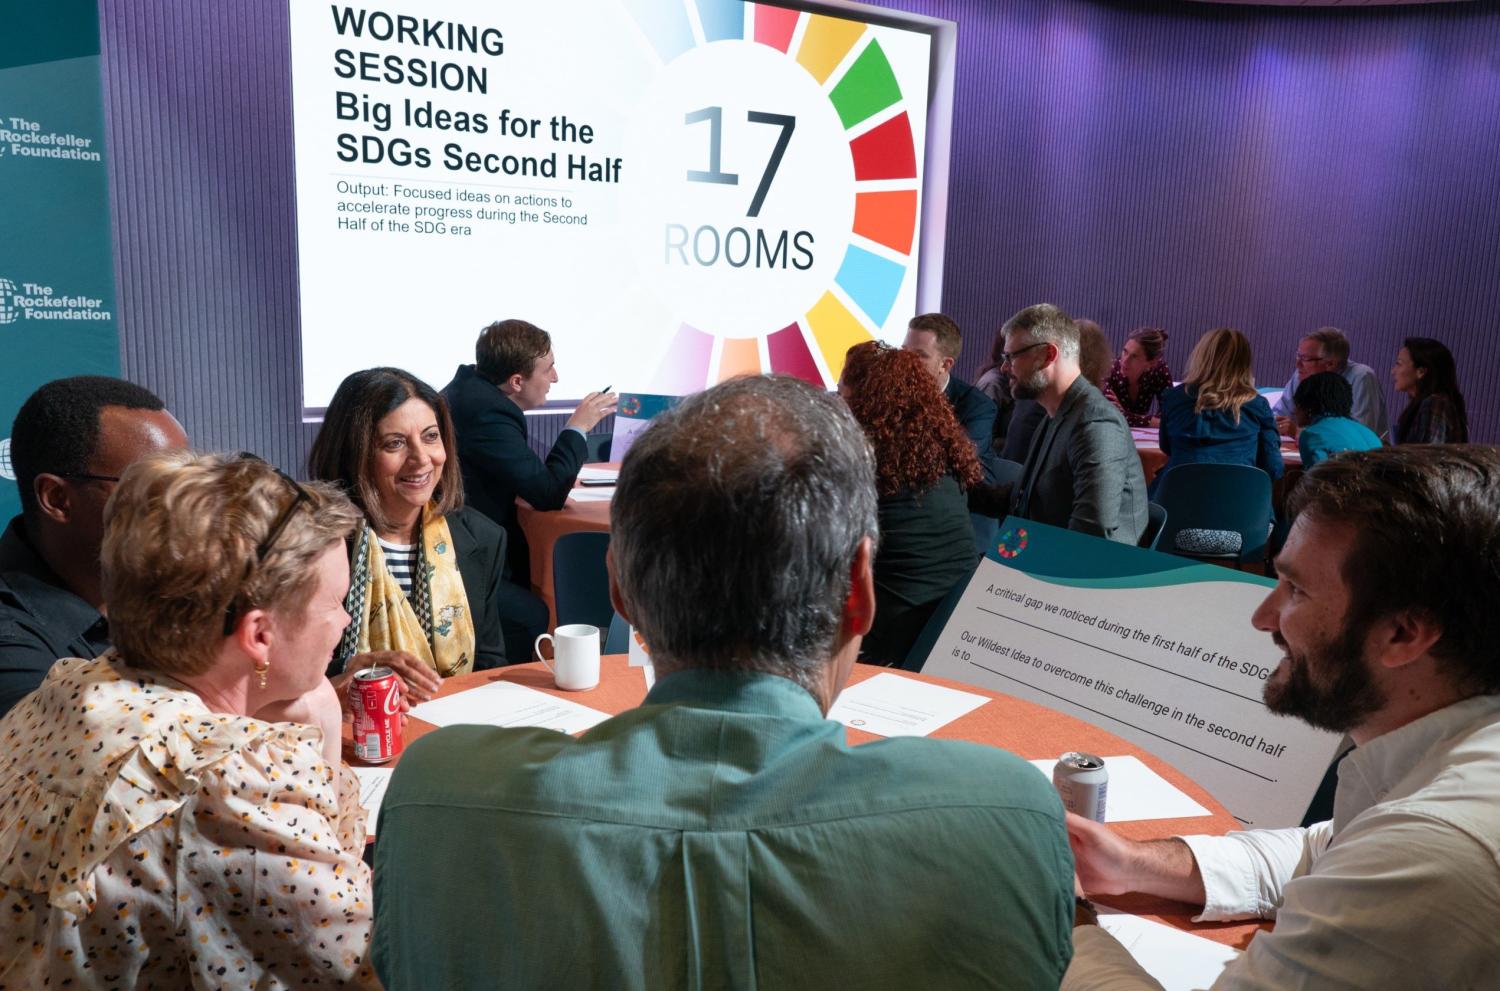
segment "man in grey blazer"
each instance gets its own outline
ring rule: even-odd
[[[1018,312],[1002,327],[1006,338],[1004,362],[1013,378],[1013,394],[1019,399],[1036,399],[1048,416],[1033,436],[1020,481],[1012,485],[1007,505],[1004,486],[996,493],[1012,515],[1125,543],[1136,544],[1148,521],[1146,485],[1141,463],[1123,414],[1079,373],[1079,329],[1066,312],[1052,304],[1037,304]]]

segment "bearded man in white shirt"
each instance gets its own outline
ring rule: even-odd
[[[1500,979],[1497,928],[1500,924],[1500,448],[1465,445],[1403,447],[1340,455],[1310,470],[1290,499],[1295,521],[1277,564],[1280,581],[1252,618],[1286,653],[1264,688],[1269,709],[1354,738],[1357,747],[1340,766],[1333,820],[1307,828],[1250,831],[1140,843],[1121,839],[1105,825],[1068,817],[1080,884],[1091,895],[1145,892],[1205,906],[1200,919],[1276,918],[1275,929],[1258,934],[1213,984],[1215,990],[1493,988]],[[1115,989],[1159,987],[1112,937],[1088,921],[1084,910],[1064,988]]]

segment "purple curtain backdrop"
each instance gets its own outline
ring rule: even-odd
[[[1477,3],[1345,8],[1046,0],[876,0],[883,6],[956,20],[959,34],[944,300],[969,335],[959,369],[970,376],[986,358],[994,329],[1020,306],[1046,299],[1101,322],[1117,344],[1133,325],[1159,323],[1173,332],[1168,356],[1179,371],[1200,332],[1227,323],[1252,335],[1261,385],[1284,383],[1299,335],[1322,324],[1341,326],[1352,337],[1355,357],[1386,375],[1402,336],[1423,335],[1445,339],[1458,357],[1475,440],[1500,441],[1500,350],[1491,346],[1500,296],[1500,6]],[[301,468],[312,432],[297,420],[299,370],[286,3],[267,0],[100,0],[123,373],[159,391],[203,447],[252,449],[289,468]]]
[[[1132,327],[1154,323],[1170,330],[1169,360],[1179,374],[1197,337],[1217,325],[1237,326],[1255,342],[1257,383],[1283,385],[1300,335],[1325,324],[1346,330],[1354,359],[1373,366],[1384,383],[1403,336],[1432,336],[1444,340],[1457,356],[1475,441],[1500,442],[1500,348],[1493,346],[1500,298],[1500,7],[1475,3],[1362,8],[1228,6],[1190,3],[1100,3],[1060,0],[876,0],[883,6],[954,20],[959,26],[944,305],[967,332],[960,370],[971,376],[987,359],[994,331],[1015,309],[1047,300],[1102,323],[1117,347]],[[1406,403],[1387,388],[1393,417]]]

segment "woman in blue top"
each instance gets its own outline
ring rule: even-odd
[[[1196,462],[1243,464],[1263,468],[1274,481],[1283,473],[1279,436],[1269,404],[1256,391],[1251,370],[1251,349],[1246,336],[1231,328],[1217,328],[1204,335],[1191,352],[1184,382],[1164,392],[1160,399],[1160,447],[1169,457],[1156,482],[1175,465]]]
[[[1352,386],[1337,372],[1323,372],[1310,376],[1299,383],[1293,397],[1294,419],[1298,426],[1298,443],[1304,469],[1309,468],[1332,455],[1348,450],[1370,450],[1383,446],[1380,438],[1362,423],[1351,418],[1353,399]]]

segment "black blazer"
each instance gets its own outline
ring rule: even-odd
[[[500,584],[504,581],[507,535],[503,528],[477,510],[466,507],[450,513],[446,517],[452,537],[459,570],[468,600],[476,636],[474,670],[503,666],[507,663],[500,611]]]
[[[976,453],[982,456],[990,450],[997,413],[996,404],[981,390],[950,373],[944,393],[954,410],[955,415],[964,431],[974,443]]]
[[[507,559],[509,580],[525,588],[530,588],[529,547],[517,519],[515,501],[518,496],[540,511],[562,509],[588,452],[585,438],[574,430],[562,430],[544,463],[529,447],[525,419],[521,409],[495,386],[478,375],[474,365],[463,365],[443,391],[453,419],[467,502],[504,528],[509,537]]]

